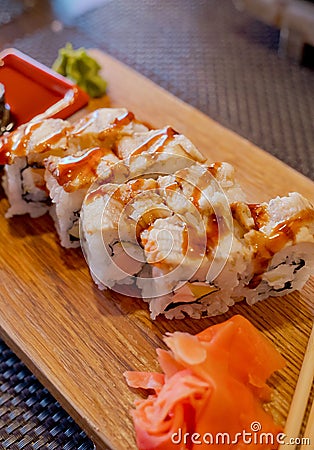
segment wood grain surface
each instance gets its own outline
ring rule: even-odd
[[[33,220],[26,216],[6,220],[3,215],[9,204],[2,193],[0,204],[0,269],[1,283],[0,330],[1,336],[92,438],[99,449],[109,448],[123,450],[136,448],[130,412],[134,400],[138,394],[127,387],[122,374],[126,370],[158,370],[155,354],[156,347],[163,346],[162,337],[165,332],[177,330],[195,333],[214,323],[222,322],[236,312],[250,319],[272,341],[287,360],[287,367],[272,377],[271,384],[275,387],[274,398],[270,408],[278,421],[284,424],[297,380],[313,319],[313,301],[314,283],[311,279],[302,291],[282,298],[270,299],[250,307],[240,303],[227,314],[212,319],[171,321],[162,318],[152,322],[149,318],[146,304],[138,300],[114,297],[99,291],[92,282],[81,250],[66,250],[60,246],[49,215]],[[314,201],[314,183],[234,133],[227,130],[203,114],[179,100],[129,68],[94,49],[93,54],[103,66],[103,73],[109,84],[109,96],[112,106],[125,106],[143,120],[157,127],[168,124],[189,137],[211,161],[228,161],[236,167],[238,178],[252,202],[264,200],[293,191],[298,191]]]

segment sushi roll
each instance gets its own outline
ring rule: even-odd
[[[156,179],[137,179],[121,185],[101,186],[88,194],[83,204],[81,225],[82,233],[82,245],[94,279],[101,288],[109,287],[121,293],[129,294],[132,285],[139,289],[137,293],[150,303],[153,318],[156,302],[166,301],[165,309],[173,300],[165,297],[170,293],[173,298],[176,289],[183,286],[186,281],[192,281],[194,293],[210,293],[218,290],[215,286],[210,284],[206,278],[212,257],[217,250],[216,235],[221,234],[222,252],[224,247],[229,251],[232,222],[229,204],[236,196],[242,198],[243,194],[233,177],[233,168],[228,164],[223,163],[210,166],[195,165],[177,172],[173,175],[163,176]],[[136,248],[141,255],[139,268],[135,263],[129,265],[133,271],[123,273],[117,269],[115,260],[111,261],[111,257],[115,257],[114,247],[119,247],[119,260],[122,260],[122,251],[124,241]],[[119,197],[119,209],[110,206],[115,204]],[[226,195],[221,189],[218,180],[224,185]],[[220,224],[215,220],[215,210],[220,219]],[[121,276],[116,284],[118,271]],[[199,187],[193,185],[197,179]],[[113,227],[116,233],[112,236]],[[125,195],[129,191],[133,195]],[[203,283],[199,282],[202,276]]]
[[[106,148],[97,147],[62,158],[51,156],[47,159],[46,164],[45,180],[49,195],[52,201],[52,205],[49,211],[54,221],[60,240],[61,245],[66,248],[76,247],[80,247],[79,230],[79,222],[81,206],[88,190],[100,173],[106,176],[106,172],[110,172],[110,167],[119,162],[119,160],[111,150]]]
[[[76,122],[71,129],[71,140],[72,144],[81,149],[86,149],[96,147],[95,146],[112,148],[118,140],[125,136],[131,136],[136,132],[143,132],[148,131],[148,127],[144,124],[136,119],[133,113],[124,108],[101,108],[92,112]]]
[[[168,318],[183,318],[187,316],[198,318],[225,313],[235,302],[245,299],[249,305],[271,296],[280,296],[301,288],[313,272],[314,260],[314,210],[311,204],[299,194],[293,192],[286,197],[273,199],[269,203],[253,204],[246,203],[241,189],[234,179],[234,170],[228,163],[217,163],[210,166],[197,164],[179,170],[172,175],[161,176],[157,178],[140,178],[121,184],[109,184],[97,187],[88,193],[83,203],[81,215],[81,244],[93,278],[101,289],[108,288],[125,295],[142,297],[148,304],[153,320],[161,313]]]
[[[70,153],[72,150],[68,142],[68,133],[71,127],[69,122],[58,119],[46,119],[40,122],[22,125],[16,130],[8,135],[2,135],[0,142],[0,160],[2,164],[5,164],[3,182],[2,182],[4,190],[9,200],[10,206],[6,214],[7,218],[17,215],[29,213],[31,217],[37,217],[46,213],[49,208],[50,200],[45,186],[44,177],[45,168],[43,162],[48,155],[53,154],[58,155]]]
[[[163,154],[161,153],[180,155],[190,158],[195,161],[204,162],[206,158],[205,158],[187,137],[177,132],[170,126],[166,126],[161,129],[148,130],[147,132],[137,133],[128,138],[127,135],[119,144],[118,151],[120,159],[125,159],[131,156],[137,156],[143,154]]]
[[[5,173],[3,181],[3,186],[11,206],[7,212],[6,217],[29,213],[31,217],[37,217],[47,212],[51,203],[44,176],[45,172],[45,160],[50,156],[64,157],[94,146],[112,147],[119,136],[128,135],[136,131],[140,132],[147,131],[147,127],[134,119],[134,115],[123,108],[118,109],[110,108],[103,108],[95,111],[73,124],[60,119],[46,119],[22,125],[15,131],[8,135],[2,137],[0,141],[0,164],[5,164]]]
[[[51,156],[47,160],[45,178],[52,202],[50,213],[54,219],[60,238],[61,245],[65,247],[76,247],[80,246],[78,228],[81,205],[86,194],[92,183],[96,182],[101,185],[105,183],[123,183],[129,180],[143,175],[157,178],[159,174],[190,166],[197,161],[204,161],[204,157],[186,137],[173,131],[169,126],[164,129],[132,133],[132,129],[127,130],[127,135],[117,135],[115,141],[113,137],[106,147],[95,147],[64,158]],[[98,140],[91,137],[89,139],[90,144]]]
[[[161,229],[169,229],[168,224],[160,219],[142,233],[142,244],[152,269],[152,286],[147,289],[147,283],[139,280],[143,296],[148,298],[153,319],[162,312],[169,318],[183,318],[185,314],[198,318],[202,316],[226,312],[233,301],[230,297],[233,288],[237,283],[237,275],[234,270],[236,266],[241,270],[250,255],[234,233],[234,222],[230,205],[237,199],[244,201],[245,196],[241,188],[235,180],[233,167],[227,163],[216,163],[209,166],[195,165],[177,172],[172,177],[160,177],[161,194],[166,203],[173,212],[183,218],[186,228],[177,241],[177,258],[178,270],[168,258],[172,258],[175,248],[171,252],[156,255],[150,251],[154,244],[160,253],[163,246]],[[149,299],[149,291],[154,293],[154,298]],[[224,292],[223,296],[221,292],[223,286]],[[159,289],[163,285],[163,292]]]
[[[89,192],[85,198],[81,215],[81,225],[84,230],[81,242],[84,253],[88,262],[92,277],[100,289],[114,288],[119,292],[125,292],[125,286],[128,292],[131,285],[135,286],[134,279],[142,270],[145,264],[144,252],[138,242],[141,232],[159,216],[164,217],[170,216],[171,212],[164,203],[158,193],[158,184],[156,180],[150,179],[137,179],[124,184],[105,184]]]
[[[314,271],[314,209],[310,202],[298,193],[294,192],[285,197],[278,197],[267,203],[248,205],[254,225],[249,228],[244,237],[247,246],[253,249],[254,256],[251,263],[239,278],[239,284],[234,293],[235,298],[245,298],[249,304],[253,304],[270,296],[281,296],[296,290],[300,290]]]
[[[132,178],[144,176],[157,178],[160,175],[173,173],[178,170],[189,167],[196,162],[203,163],[207,160],[202,154],[186,136],[178,133],[169,126],[167,126],[162,129],[152,130],[142,133],[136,133],[131,137],[125,137],[118,142],[117,153],[122,160],[120,164],[114,167],[111,175],[111,179],[118,183],[125,182]],[[120,178],[122,173],[124,178]]]

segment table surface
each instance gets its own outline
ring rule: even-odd
[[[60,1],[49,2],[45,0],[35,1],[1,0],[0,19],[0,49],[14,46],[50,66],[57,55],[57,50],[67,42],[72,42],[74,46],[98,47],[126,63],[174,94],[202,111],[220,123],[248,139],[314,180],[314,130],[313,126],[314,108],[314,82],[313,71],[278,56],[278,31],[258,22],[246,14],[235,10],[231,1],[199,0],[192,3],[188,0],[158,1],[138,0],[94,1],[96,8],[86,12],[77,10],[65,10]],[[57,448],[87,450],[93,449],[93,444],[53,398],[4,343],[0,341],[0,445],[10,449]]]

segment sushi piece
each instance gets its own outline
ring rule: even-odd
[[[106,176],[106,172],[110,171],[111,166],[118,163],[120,161],[111,150],[106,148],[97,147],[62,158],[51,156],[47,159],[46,164],[45,180],[49,195],[52,201],[52,205],[49,211],[53,219],[60,238],[60,242],[62,246],[67,248],[80,246],[79,231],[79,222],[81,206],[88,190],[100,173]]]
[[[178,283],[177,287],[169,286],[169,294],[148,300],[153,319],[162,312],[168,318],[184,318],[185,314],[196,318],[224,313],[237,301],[244,299],[251,305],[270,296],[281,296],[302,288],[314,270],[314,210],[308,201],[295,192],[287,197],[272,199],[269,204],[255,205],[248,205],[242,202],[231,204],[233,227],[228,229],[224,222],[224,230],[215,244],[212,237],[217,238],[215,216],[208,217],[210,233],[207,237],[207,246],[204,258],[194,276],[182,286]],[[152,274],[165,282],[173,271],[173,266],[167,266],[169,258],[164,256],[162,265],[150,251],[150,264],[154,266]],[[162,245],[160,236],[156,237],[155,227],[163,227],[156,221],[143,235],[144,252],[151,247],[153,241],[158,248]],[[184,245],[184,235],[179,244]],[[255,211],[259,211],[259,219],[256,215]],[[264,224],[261,218],[264,213]]]
[[[82,246],[93,277],[100,288],[109,288],[130,296],[139,296],[148,302],[152,319],[163,313],[168,319],[189,317],[198,318],[225,313],[234,303],[243,299],[252,304],[269,296],[280,296],[301,288],[313,272],[314,262],[314,208],[301,194],[294,193],[258,205],[246,204],[241,187],[235,182],[233,168],[227,163],[217,163],[210,166],[195,164],[169,175],[146,179],[140,178],[123,183],[97,187],[88,194],[83,203],[81,224]],[[114,270],[116,254],[114,250],[115,245],[119,248],[118,260],[128,260],[129,273],[124,266],[124,271]],[[132,247],[132,253],[123,243]]]
[[[135,407],[131,412],[135,429],[137,448],[141,450],[202,449],[213,448],[217,450],[223,448],[241,449],[246,448],[265,450],[276,449],[279,444],[279,434],[283,431],[281,426],[276,424],[270,412],[265,412],[264,405],[271,400],[272,389],[268,386],[267,381],[272,374],[286,365],[284,359],[272,344],[244,317],[237,315],[222,323],[209,327],[195,336],[188,333],[175,332],[163,337],[168,349],[157,349],[158,362],[163,372],[136,372],[129,371],[124,373],[128,385],[133,388],[141,388],[150,392],[147,398],[138,398],[135,403]],[[260,431],[270,439],[258,439],[249,443],[242,432],[243,429],[248,433],[253,430],[252,425],[258,423]]]
[[[98,146],[110,148],[115,145],[118,140],[125,136],[131,136],[136,132],[144,132],[148,130],[147,126],[136,119],[133,113],[124,108],[101,108],[92,112],[81,119],[74,124],[71,130],[71,143],[81,149],[86,149]]]
[[[78,227],[81,205],[88,190],[95,181],[101,185],[105,183],[123,183],[144,174],[157,177],[161,173],[173,172],[174,168],[188,167],[198,161],[204,161],[204,157],[200,153],[186,137],[178,134],[168,127],[164,129],[145,132],[135,132],[134,134],[119,136],[105,147],[97,147],[80,152],[74,155],[61,158],[52,156],[47,159],[45,179],[53,204],[50,212],[55,222],[62,246],[67,247],[76,247],[80,245]],[[89,137],[89,143],[96,142],[98,139]],[[132,129],[127,132],[132,134]]]
[[[123,108],[118,109],[110,108],[103,108],[93,112],[72,125],[68,122],[60,119],[46,119],[22,125],[14,132],[0,139],[0,164],[5,164],[5,171],[3,186],[11,206],[7,212],[6,217],[12,217],[13,215],[30,213],[31,217],[37,217],[48,211],[50,206],[50,200],[44,177],[45,171],[44,161],[50,156],[64,157],[88,148],[98,146],[111,148],[121,136],[130,134],[136,131],[147,131],[147,127],[134,119],[134,115]]]
[[[294,192],[285,197],[278,197],[267,203],[248,205],[254,224],[244,235],[244,239],[247,245],[253,249],[254,257],[252,262],[239,279],[239,284],[234,293],[235,298],[245,297],[248,303],[253,304],[270,296],[282,296],[296,290],[300,290],[314,271],[314,209],[310,202],[299,194]],[[235,205],[236,210],[239,205]]]
[[[159,155],[163,154],[170,155],[179,155],[187,157],[195,161],[204,162],[206,158],[205,158],[187,137],[177,132],[170,126],[167,126],[163,128],[140,133],[136,133],[130,137],[125,137],[119,144],[118,151],[120,159],[125,159],[131,156],[138,156],[144,154]]]
[[[171,174],[181,169],[189,167],[196,162],[203,163],[207,160],[202,154],[186,136],[178,133],[170,127],[167,126],[162,129],[140,133],[136,133],[131,137],[124,137],[119,142],[117,146],[117,154],[122,160],[119,165],[114,166],[109,181],[117,183],[127,182],[130,179],[142,176],[156,178],[160,175]]]
[[[89,265],[92,277],[100,289],[113,288],[119,292],[125,292],[125,286],[129,293],[129,287],[133,284],[137,274],[141,272],[145,264],[144,252],[138,242],[141,232],[159,216],[164,217],[170,216],[171,212],[164,203],[158,194],[158,185],[156,180],[150,179],[137,179],[124,184],[105,184],[89,192],[85,198],[81,214],[81,225],[84,231],[81,240],[82,248]]]
[[[37,123],[29,123],[21,126],[15,131],[7,135],[2,136],[0,142],[0,162],[5,165],[3,181],[3,187],[10,203],[10,207],[6,214],[7,219],[17,214],[24,214],[29,213],[31,217],[37,217],[46,213],[49,208],[50,200],[45,186],[44,177],[45,168],[43,162],[48,155],[53,154],[58,155],[71,153],[72,150],[68,143],[68,133],[71,127],[69,122],[58,119],[46,119]]]
[[[244,200],[245,196],[241,188],[235,181],[233,167],[227,163],[216,163],[209,166],[196,165],[176,172],[174,176],[160,178],[161,193],[167,205],[185,223],[185,228],[175,240],[176,245],[168,252],[169,242],[162,242],[163,230],[169,230],[169,219],[158,220],[142,233],[142,244],[152,269],[151,285],[149,286],[146,280],[137,280],[138,285],[142,288],[142,295],[149,303],[152,319],[162,312],[168,318],[182,318],[186,315],[197,318],[207,315],[223,314],[234,302],[231,296],[233,289],[237,284],[237,274],[235,267],[242,271],[251,256],[249,251],[234,234],[234,221],[230,206],[236,199]],[[158,249],[157,253],[151,252],[152,244]],[[174,235],[173,231],[169,234]]]

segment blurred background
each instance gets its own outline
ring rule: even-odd
[[[247,138],[309,177],[314,177],[314,129],[313,125],[314,109],[314,51],[314,1],[290,0],[64,0],[0,0],[0,48],[15,47],[50,66],[57,56],[58,49],[70,41],[74,47],[98,47],[131,66],[177,96],[196,107],[227,127]]]
[[[0,0],[0,50],[14,46],[50,67],[58,55],[58,49],[70,41],[74,47],[99,48],[132,67],[183,100],[199,109],[223,125],[250,140],[305,175],[314,179],[314,49],[314,2],[301,0],[65,0]],[[93,448],[93,444],[14,354],[0,340],[0,447],[6,449],[63,449],[88,450]]]

